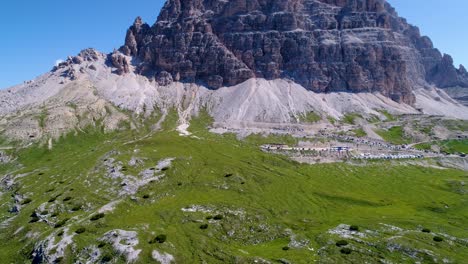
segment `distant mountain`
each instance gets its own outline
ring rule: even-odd
[[[314,112],[325,126],[329,117],[340,119],[348,113],[383,117],[381,109],[396,114],[415,114],[440,115],[452,118],[468,119],[468,109],[461,104],[468,101],[468,75],[463,65],[456,69],[450,56],[441,54],[432,44],[428,37],[421,37],[418,29],[399,17],[392,7],[383,0],[320,1],[316,0],[288,1],[204,0],[168,0],[164,6],[156,23],[152,27],[137,18],[127,33],[124,46],[110,54],[104,54],[92,49],[88,49],[58,65],[50,72],[36,79],[0,92],[0,133],[6,137],[24,140],[41,138],[46,135],[57,137],[71,130],[84,127],[99,121],[109,130],[117,129],[122,122],[130,122],[130,118],[120,110],[146,116],[155,111],[166,113],[173,109],[178,109],[180,126],[186,127],[193,116],[205,109],[213,118],[217,126],[230,129],[260,128],[302,124],[302,117]]]
[[[166,2],[156,23],[152,26],[143,23],[139,17],[128,31],[125,44],[119,51],[125,55],[135,58],[136,72],[156,79],[164,85],[169,80],[188,82],[201,82],[211,88],[236,85],[252,78],[263,78],[271,80],[281,78],[290,79],[315,92],[379,92],[395,101],[412,104],[416,101],[412,91],[417,87],[426,87],[433,85],[442,88],[459,86],[468,88],[468,75],[463,65],[456,69],[450,56],[441,54],[433,45],[429,37],[421,36],[418,28],[409,24],[384,0],[248,0],[186,0],[188,1],[172,0]],[[126,62],[115,53],[113,63],[123,73],[127,71]]]

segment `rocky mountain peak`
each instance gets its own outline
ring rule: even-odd
[[[424,87],[434,84],[440,87],[449,87],[455,84],[468,87],[468,79],[463,77],[462,71],[456,69],[450,56],[442,56],[428,37],[421,36],[418,28],[408,24],[405,19],[399,17],[393,8],[384,0],[224,0],[167,0],[155,24],[151,27],[138,17],[128,31],[124,46],[120,48],[121,54],[136,57],[136,72],[162,83],[170,83],[170,80],[201,83],[215,89],[224,86],[232,86],[253,78],[276,79],[280,78],[289,79],[300,84],[307,89],[317,92],[379,92],[399,102],[414,103],[413,87]],[[114,59],[118,64],[123,61]]]
[[[468,73],[466,69],[463,65],[460,64],[459,66],[459,70],[460,74],[467,76],[468,74]]]

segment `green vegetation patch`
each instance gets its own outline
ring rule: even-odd
[[[398,118],[391,114],[386,110],[378,110],[378,112],[379,112],[386,117],[386,121],[388,122],[397,121],[398,119]]]
[[[440,142],[441,150],[447,153],[452,153],[450,154],[457,153],[463,153],[467,154],[468,152],[468,139],[463,139],[459,140],[449,140]]]
[[[364,130],[363,128],[357,128],[359,129],[352,130],[352,131],[356,137],[366,137],[367,135],[367,134]]]
[[[327,120],[332,124],[334,125],[337,121],[334,117],[330,116],[327,116]]]
[[[434,144],[431,143],[421,143],[414,146],[414,148],[421,150],[430,150],[432,149],[432,145]]]
[[[425,143],[418,144],[414,146],[416,148],[422,150],[431,150],[432,146],[434,145],[439,146],[441,151],[446,153],[453,154],[463,153],[466,154],[468,153],[468,139],[458,139],[456,140],[452,140],[436,141]]]
[[[314,123],[318,122],[322,120],[322,117],[318,114],[314,112],[307,112],[307,113],[300,115],[299,118],[300,122],[305,123]]]
[[[270,134],[266,135],[258,134],[251,134],[242,141],[246,142],[246,143],[258,146],[265,144],[284,144],[292,146],[297,144],[298,143],[298,139],[289,135],[286,134],[282,135],[276,135]]]
[[[406,136],[404,130],[402,126],[394,126],[387,130],[377,130],[376,133],[380,135],[384,140],[393,144],[400,145],[402,145],[407,144],[411,142],[411,139]]]
[[[48,118],[48,113],[47,109],[43,108],[41,112],[37,117],[37,119],[39,123],[39,127],[41,128],[45,128],[46,124],[47,116]]]
[[[361,118],[362,120],[363,116],[357,113],[347,113],[342,119],[343,122],[349,124],[353,125],[356,124],[356,119]]]

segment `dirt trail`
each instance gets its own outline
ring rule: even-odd
[[[383,140],[375,131],[376,128],[375,125],[371,124],[367,124],[363,126],[363,129],[366,133],[369,138],[380,140]]]

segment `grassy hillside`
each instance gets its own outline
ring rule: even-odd
[[[462,140],[451,140],[443,141],[441,144],[442,150],[448,153],[468,153],[468,140],[466,139]]]
[[[402,126],[396,126],[392,127],[387,130],[380,130],[376,131],[378,135],[380,135],[384,140],[393,144],[400,145],[407,144],[411,142],[410,140],[405,134],[404,130]]]
[[[98,252],[95,262],[125,263],[128,259],[112,243],[102,238],[111,230],[136,231],[138,243],[131,248],[141,250],[135,263],[153,263],[153,250],[172,255],[177,263],[250,263],[263,260],[275,263],[314,263],[375,263],[385,260],[392,263],[439,263],[445,258],[456,263],[463,263],[468,257],[468,231],[465,226],[468,221],[467,187],[463,184],[468,178],[466,172],[405,165],[399,166],[384,162],[376,162],[363,166],[340,164],[302,165],[282,157],[261,152],[256,145],[265,142],[291,141],[288,137],[263,139],[255,135],[241,142],[233,135],[216,135],[208,133],[205,128],[210,121],[204,114],[192,122],[191,131],[194,137],[181,137],[174,130],[176,119],[172,113],[163,125],[164,130],[153,134],[147,129],[103,134],[99,128],[61,138],[50,151],[44,146],[38,145],[9,153],[17,158],[14,164],[0,165],[0,175],[10,175],[15,184],[4,182],[0,200],[0,257],[3,263],[30,263],[32,250],[48,238],[55,244],[73,235],[71,243],[64,247],[64,255],[57,262],[70,263],[92,259],[91,252]],[[141,179],[141,172],[158,171],[157,163],[168,158],[174,158],[170,167],[161,168],[161,177],[141,186],[136,192],[129,194],[122,193],[130,184],[121,178],[113,178],[115,171]],[[15,204],[15,196],[17,204],[22,204],[19,214],[8,212]],[[50,254],[60,253],[61,249],[52,247]],[[358,230],[350,231],[350,225],[356,225]],[[441,237],[443,241],[433,241],[436,236]],[[429,228],[430,232],[422,232],[422,228]]]
[[[458,140],[451,140],[437,141],[425,143],[422,143],[415,146],[416,148],[424,150],[430,150],[432,145],[434,145],[439,146],[440,150],[444,152],[452,154],[463,153],[468,153],[468,140],[466,139],[460,139]]]

